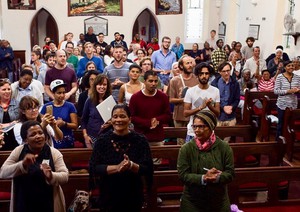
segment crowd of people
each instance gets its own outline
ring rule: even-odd
[[[0,135],[0,150],[13,150],[12,154],[4,164],[0,172],[1,177],[14,177],[18,187],[13,206],[34,207],[27,204],[37,197],[25,189],[30,198],[17,202],[23,193],[21,182],[28,182],[28,187],[34,183],[28,176],[37,177],[39,186],[45,188],[42,192],[47,198],[55,193],[51,185],[57,185],[67,180],[65,175],[66,169],[59,154],[55,149],[74,147],[74,139],[73,130],[82,129],[86,147],[94,149],[90,164],[91,189],[95,187],[93,178],[97,175],[101,176],[100,188],[103,193],[100,197],[99,207],[106,211],[116,211],[127,206],[132,211],[139,211],[142,205],[142,196],[141,175],[147,175],[150,185],[153,167],[149,146],[158,146],[164,143],[163,126],[187,127],[187,139],[178,139],[177,143],[182,146],[178,161],[179,176],[187,186],[182,199],[182,211],[199,210],[218,193],[220,200],[217,211],[227,211],[229,203],[226,191],[223,187],[232,180],[234,173],[233,169],[232,154],[229,147],[213,134],[215,126],[236,126],[236,109],[243,106],[245,88],[251,91],[272,91],[279,96],[277,104],[279,121],[276,137],[281,136],[284,112],[287,107],[297,108],[300,80],[300,58],[296,57],[291,60],[281,46],[277,46],[275,52],[265,60],[260,56],[260,46],[254,46],[255,38],[247,37],[245,46],[237,41],[224,45],[223,39],[216,39],[216,31],[212,30],[202,50],[196,42],[190,51],[186,51],[178,36],[173,45],[170,37],[164,35],[160,45],[155,37],[147,44],[137,33],[128,46],[122,34],[115,32],[113,41],[107,43],[103,33],[95,35],[91,26],[86,34],[80,34],[78,42],[71,32],[67,33],[64,40],[57,45],[48,36],[43,47],[33,46],[30,65],[23,64],[18,81],[13,82],[11,62],[14,57],[12,49],[8,41],[2,39],[0,51],[0,116],[1,130],[12,127]],[[118,104],[113,108],[111,120],[105,122],[96,107],[111,95]],[[198,159],[194,164],[189,164],[190,158],[200,153],[201,157],[206,157],[207,149],[213,153],[208,157],[216,157],[221,152],[222,158],[204,163]],[[209,195],[204,192],[205,185],[220,183],[219,187],[212,187]],[[57,196],[48,199],[47,206],[53,209],[53,201]],[[128,184],[115,183],[127,179]],[[46,165],[43,161],[50,158],[50,163]],[[47,183],[39,178],[44,175]],[[56,172],[62,172],[56,180]],[[206,208],[213,208],[212,202]],[[25,172],[30,167],[32,173]],[[196,170],[200,165],[204,169]],[[36,163],[41,164],[41,168],[37,167]],[[133,193],[123,193],[129,190]]]

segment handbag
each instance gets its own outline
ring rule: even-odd
[[[76,190],[74,199],[73,200],[71,204],[68,209],[68,212],[87,212],[89,209],[89,193],[83,190]]]

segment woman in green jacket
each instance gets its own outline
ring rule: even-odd
[[[216,136],[214,132],[217,122],[215,115],[210,110],[206,110],[200,112],[194,116],[192,128],[193,127],[195,133],[195,137],[190,142],[183,145],[179,153],[177,165],[179,176],[185,185],[181,202],[180,211],[184,212],[189,211],[196,211],[200,212],[204,211],[225,212],[230,212],[230,203],[227,190],[227,184],[233,180],[234,174],[234,163],[232,150],[228,144]]]

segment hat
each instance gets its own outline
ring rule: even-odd
[[[212,131],[214,130],[217,124],[217,119],[214,113],[209,110],[203,110],[196,114],[194,118],[200,118],[210,129]]]
[[[54,89],[58,87],[62,87],[60,86],[66,87],[66,85],[63,80],[59,79],[55,79],[57,80],[52,81],[50,85],[50,90],[53,92]]]
[[[288,61],[284,61],[284,67],[285,67],[289,64],[294,62],[290,60],[289,60]]]

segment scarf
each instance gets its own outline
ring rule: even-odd
[[[196,137],[195,138],[195,142],[197,146],[200,151],[205,151],[209,150],[214,143],[215,143],[216,139],[216,137],[214,131],[213,131],[211,135],[208,140],[204,141],[206,142],[199,141],[201,140]]]

